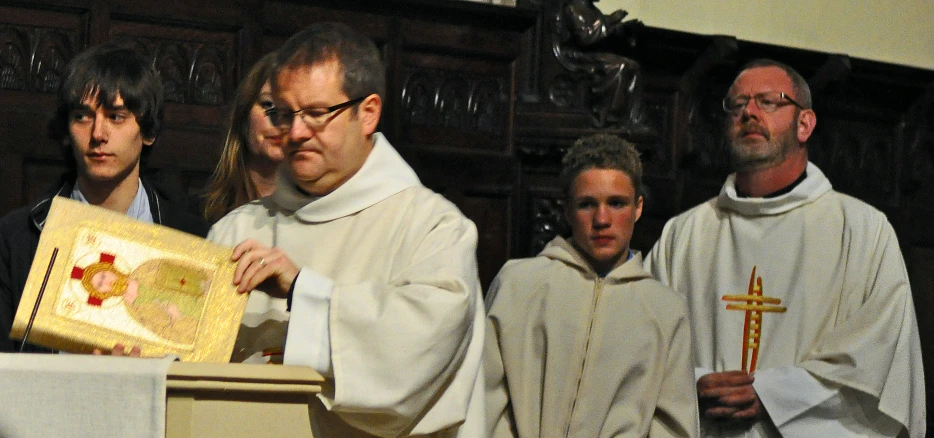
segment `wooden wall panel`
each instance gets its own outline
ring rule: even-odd
[[[34,92],[53,92],[58,88],[61,71],[65,64],[82,45],[85,36],[82,31],[86,24],[86,20],[83,14],[61,12],[46,10],[27,10],[0,6],[0,62],[0,89]]]
[[[111,24],[109,40],[130,44],[152,61],[162,78],[166,101],[183,104],[214,106],[224,104],[232,94],[237,82],[236,60],[238,56],[234,32],[215,32],[177,26],[121,21],[114,20]]]
[[[37,160],[58,160],[61,156],[60,147],[47,138],[47,124],[54,107],[54,92],[59,86],[64,65],[82,47],[86,37],[87,16],[80,10],[63,12],[58,10],[17,8],[0,6],[0,121],[0,157],[4,162],[0,167],[5,187],[0,198],[0,215],[38,197],[45,188],[41,186],[50,179],[44,174],[38,179],[27,164]]]
[[[414,144],[428,144],[455,149],[508,153],[511,145],[509,123],[511,110],[512,82],[512,70],[509,64],[502,65],[476,60],[465,61],[449,56],[408,52],[403,58],[401,103],[399,107],[402,130],[399,140]]]

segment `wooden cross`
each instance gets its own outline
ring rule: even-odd
[[[762,327],[762,313],[766,312],[785,313],[787,308],[779,305],[782,301],[776,298],[763,296],[762,279],[756,276],[756,266],[754,266],[750,278],[747,295],[724,295],[721,300],[729,302],[746,302],[742,304],[727,304],[726,310],[745,310],[745,316],[743,344],[742,370],[751,373],[755,371],[759,350]]]

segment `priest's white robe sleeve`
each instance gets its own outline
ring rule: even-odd
[[[290,316],[283,361],[287,365],[301,365],[311,367],[323,375],[332,376],[331,364],[329,318],[331,298],[335,282],[309,269],[305,268],[301,270],[295,281]]]
[[[896,437],[902,429],[901,424],[875,409],[873,397],[833,384],[824,384],[801,368],[788,366],[762,370],[755,373],[756,380],[753,385],[773,424],[785,436],[803,436],[864,437],[868,436],[889,437]]]
[[[426,215],[424,222],[411,224],[411,228],[427,230],[409,234],[419,242],[401,242],[393,267],[394,277],[386,284],[370,281],[354,284],[334,284],[329,309],[330,357],[334,379],[333,388],[325,388],[320,397],[328,410],[335,412],[350,425],[375,435],[388,436],[419,432],[409,430],[443,391],[453,391],[448,386],[461,366],[471,339],[471,333],[477,312],[482,316],[475,253],[477,237],[475,227],[454,209],[439,215]],[[302,346],[293,339],[292,324],[305,325],[315,312],[305,312],[293,307],[285,356],[292,357],[291,349],[316,348],[316,340]],[[469,395],[451,395],[463,400],[463,411],[444,413],[450,416],[450,427],[462,421]],[[361,251],[389,251],[393,248],[360,248]]]
[[[897,436],[902,428],[900,424],[875,409],[872,397],[850,390],[841,390],[840,385],[824,384],[801,367],[785,366],[756,371],[753,385],[774,426],[785,436],[831,436],[836,437]],[[695,368],[696,379],[714,372],[706,368]]]
[[[909,430],[912,437],[924,437],[926,425],[923,373],[915,372],[921,367],[920,344],[908,276],[893,229],[887,221],[882,221],[873,235],[863,235],[862,240],[851,243],[851,258],[866,258],[865,263],[853,263],[864,269],[868,284],[855,284],[850,287],[862,289],[853,293],[862,300],[841,305],[835,327],[820,340],[797,366],[824,380],[871,396],[876,409],[899,423]],[[837,413],[844,415],[849,412],[848,419],[858,423],[860,413],[842,406]],[[885,436],[884,430],[875,430],[874,434]],[[820,409],[830,409],[823,402]],[[856,240],[854,236],[842,236]],[[887,422],[878,425],[884,428]]]

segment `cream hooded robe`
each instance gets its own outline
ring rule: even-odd
[[[697,436],[698,428],[696,397],[690,348],[690,335],[684,302],[672,291],[652,279],[642,267],[641,255],[636,254],[602,279],[564,238],[557,237],[535,258],[509,261],[500,271],[487,296],[488,311],[485,368],[487,383],[487,425],[493,438],[513,436],[512,427],[516,428],[519,437],[642,437]]]
[[[301,270],[295,282],[291,312],[286,310],[286,299],[276,299],[258,291],[251,292],[232,359],[263,362],[264,353],[284,350],[284,363],[312,366],[329,378],[318,401],[313,401],[315,436],[332,437],[419,435],[473,437],[482,436],[483,406],[481,359],[483,344],[484,316],[476,263],[476,227],[450,202],[420,184],[417,177],[381,134],[375,133],[375,145],[361,169],[343,185],[324,197],[311,198],[299,192],[282,171],[274,194],[231,212],[212,227],[209,239],[232,246],[248,238],[282,249]]]
[[[670,220],[646,261],[647,267],[659,280],[685,296],[691,316],[696,374],[742,369],[745,311],[726,309],[726,305],[746,303],[723,300],[726,295],[747,295],[753,267],[761,280],[762,296],[781,302],[768,303],[785,311],[762,313],[758,358],[754,387],[770,418],[747,430],[703,423],[706,436],[774,436],[807,437],[896,436],[904,428],[913,438],[925,436],[925,396],[918,330],[907,273],[894,231],[883,213],[856,199],[833,191],[829,181],[815,165],[808,163],[805,179],[789,193],[772,198],[744,198],[736,195],[735,174],[728,178],[719,196]]]

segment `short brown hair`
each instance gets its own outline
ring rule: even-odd
[[[560,179],[562,190],[566,199],[570,197],[572,191],[574,179],[581,173],[590,169],[612,169],[621,171],[630,177],[635,190],[636,198],[642,196],[642,164],[638,152],[633,144],[617,136],[606,134],[597,134],[578,139],[563,157]]]
[[[343,71],[343,92],[351,99],[375,94],[385,98],[385,69],[378,49],[370,38],[343,24],[327,22],[313,24],[291,37],[278,51],[274,76],[284,69],[310,66],[336,59]]]

